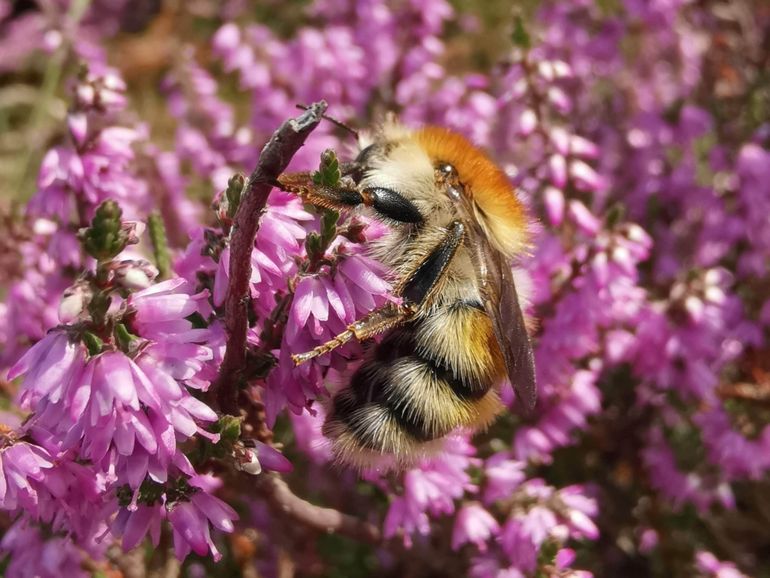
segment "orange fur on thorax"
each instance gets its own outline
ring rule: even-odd
[[[459,178],[465,189],[465,194],[469,196],[480,210],[489,228],[493,241],[507,254],[511,255],[523,250],[526,244],[527,219],[524,208],[506,174],[483,152],[463,136],[444,128],[428,126],[415,131],[414,137],[433,162],[445,162],[451,164],[457,171]]]

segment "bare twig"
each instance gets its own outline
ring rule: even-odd
[[[251,255],[259,224],[259,219],[273,185],[311,132],[320,123],[327,104],[322,101],[312,105],[298,118],[285,122],[274,134],[262,151],[257,167],[248,179],[233,221],[230,242],[229,288],[225,301],[225,323],[228,334],[227,348],[218,378],[211,389],[217,396],[220,410],[230,414],[238,413],[239,373],[245,364],[248,321],[249,280],[251,275]],[[380,542],[380,531],[376,526],[333,509],[317,506],[297,496],[278,475],[263,472],[256,480],[256,488],[276,514],[300,523],[309,528],[328,533],[337,533],[372,543]],[[262,431],[262,423],[252,424],[256,436],[268,443],[271,436]],[[254,487],[254,478],[249,476],[250,487]],[[261,416],[256,415],[256,421],[262,422]]]
[[[327,105],[323,100],[312,105],[300,116],[283,123],[263,148],[257,165],[247,181],[234,221],[230,241],[229,287],[225,302],[225,324],[228,334],[227,348],[218,378],[212,387],[212,391],[217,397],[221,411],[236,415],[239,385],[238,372],[245,364],[248,321],[249,282],[251,272],[251,255],[259,224],[259,220],[274,182],[285,169],[312,130],[319,124]]]
[[[337,533],[361,541],[374,544],[381,541],[381,535],[379,529],[373,524],[341,512],[335,509],[317,506],[297,496],[281,478],[274,474],[264,473],[258,478],[257,485],[258,489],[275,513],[288,517],[306,526],[325,533]]]
[[[723,399],[739,399],[747,401],[751,401],[764,404],[770,404],[770,384],[757,384],[741,382],[740,383],[722,384],[717,388],[718,395]]]

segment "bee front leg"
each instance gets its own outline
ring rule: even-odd
[[[410,311],[397,305],[390,303],[382,307],[374,310],[361,319],[350,325],[346,330],[335,337],[310,351],[306,353],[291,355],[295,365],[299,365],[335,349],[343,345],[352,339],[363,340],[370,338],[401,323],[410,315]]]
[[[406,321],[429,303],[457,250],[465,237],[465,226],[459,221],[455,221],[450,224],[444,237],[413,269],[406,274],[396,288],[395,294],[403,298],[402,305],[388,304],[373,311],[358,321],[348,326],[346,330],[330,340],[306,353],[292,355],[293,362],[298,365],[331,351],[353,339],[362,340],[373,337]]]
[[[312,173],[303,172],[280,175],[277,180],[281,189],[299,196],[308,203],[329,209],[338,210],[350,209],[360,205],[369,206],[382,216],[396,222],[403,223],[417,224],[423,222],[423,217],[415,205],[401,194],[391,189],[380,187],[369,187],[359,190],[352,181],[352,179],[342,180],[342,186],[336,187],[328,187],[314,183],[312,179]]]

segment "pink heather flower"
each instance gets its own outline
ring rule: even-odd
[[[149,360],[140,358],[135,362],[118,352],[108,352],[90,359],[78,388],[77,400],[83,400],[72,408],[75,419],[73,426],[64,433],[70,445],[77,444],[83,457],[98,463],[106,457],[111,460],[116,458],[128,468],[125,473],[128,483],[135,488],[149,471],[161,482],[165,477],[165,471],[176,452],[176,433],[184,439],[202,431],[198,422],[213,422],[217,416],[210,408],[184,392],[179,383]],[[48,425],[47,414],[37,416],[37,423]]]
[[[579,160],[572,160],[569,165],[569,175],[575,182],[577,188],[583,191],[600,191],[604,189],[606,185],[605,180],[589,165],[583,161]]]
[[[165,517],[165,510],[163,504],[157,503],[152,505],[136,504],[131,507],[120,509],[111,526],[110,531],[116,536],[122,536],[122,548],[127,551],[137,546],[149,534],[151,541],[155,546],[159,543],[161,532],[161,523]]]
[[[230,534],[234,529],[234,521],[238,519],[238,515],[231,507],[211,494],[222,483],[211,476],[193,475],[188,481],[192,491],[190,497],[184,497],[173,503],[164,502],[168,499],[165,495],[159,501],[151,505],[139,503],[120,510],[112,524],[111,531],[118,536],[122,536],[124,549],[134,548],[149,534],[153,544],[157,546],[160,539],[161,523],[165,518],[170,522],[173,532],[175,554],[179,560],[184,560],[191,551],[199,555],[211,554],[217,562],[222,557],[212,539],[210,526]]]
[[[213,491],[217,484],[213,477],[196,476],[190,480],[191,485],[198,487],[201,491],[194,493],[188,502],[178,502],[172,505],[168,514],[168,518],[173,531],[175,554],[179,560],[184,560],[191,550],[200,555],[206,555],[210,552],[215,561],[219,561],[222,557],[211,538],[210,525],[223,532],[231,533],[234,529],[234,521],[238,519],[237,513],[229,506],[208,492]]]
[[[82,112],[76,112],[69,125],[74,146],[64,145],[51,149],[44,158],[38,178],[38,191],[28,204],[28,214],[52,218],[63,224],[68,223],[78,207],[83,218],[89,219],[97,205],[109,198],[119,202],[127,218],[140,218],[148,213],[152,204],[146,182],[137,177],[133,164],[137,158],[133,146],[146,137],[143,130],[109,125],[87,135],[88,120]],[[125,104],[122,93],[126,85],[111,71],[103,76],[90,75],[76,87],[77,106],[88,110],[88,114],[103,115],[103,109],[121,110]],[[101,107],[98,111],[91,110],[97,101]]]
[[[119,351],[109,351],[85,360],[85,348],[62,331],[54,331],[29,351],[9,373],[13,377],[24,375],[22,399],[37,411],[29,425],[53,436],[62,443],[64,449],[76,449],[81,457],[100,465],[106,471],[115,464],[119,477],[136,488],[149,472],[158,481],[164,481],[169,464],[177,458],[177,437],[182,440],[197,434],[213,437],[200,426],[215,421],[217,416],[210,408],[190,395],[180,381],[192,379],[203,361],[211,358],[210,350],[193,345],[191,350],[174,351],[180,347],[189,348],[190,344],[170,342],[150,345],[133,360]],[[158,325],[165,328],[171,319],[160,318]],[[169,351],[181,357],[168,357]],[[186,327],[175,327],[183,332]]]
[[[639,541],[639,551],[645,554],[651,553],[659,544],[659,536],[657,531],[647,527],[640,532]]]
[[[570,389],[563,393],[563,397],[543,414],[536,426],[521,427],[516,433],[514,440],[514,453],[517,459],[522,460],[537,459],[547,462],[551,459],[550,455],[554,448],[566,446],[571,440],[571,432],[581,430],[587,422],[587,417],[599,411],[601,406],[600,392],[594,383],[597,377],[594,371],[579,371],[574,374]]]
[[[57,578],[63,576],[75,578],[88,578],[93,575],[82,567],[88,553],[84,551],[82,542],[77,544],[69,537],[57,536],[46,536],[45,532],[28,521],[21,517],[4,534],[0,543],[0,551],[9,554],[9,562],[4,574],[9,578]]]
[[[301,278],[296,287],[286,333],[286,341],[292,352],[299,353],[300,336],[306,335],[317,344],[321,343],[341,332],[349,325],[382,303],[391,286],[383,279],[384,273],[381,267],[370,259],[360,255],[351,255],[340,259],[333,278],[326,276],[309,276]],[[303,341],[302,347],[307,347]]]
[[[109,112],[121,111],[126,107],[127,101],[125,97],[126,85],[116,70],[110,69],[105,69],[96,73],[87,73],[75,90],[77,107],[86,110],[98,107]]]
[[[283,454],[268,444],[255,440],[249,440],[249,444],[240,456],[237,456],[237,462],[236,467],[242,471],[255,476],[264,470],[275,471],[281,473],[287,473],[293,471],[293,465]]]
[[[700,550],[695,554],[695,567],[704,576],[711,578],[747,578],[746,575],[738,570],[735,565],[729,562],[723,562],[717,559],[711,552]]]
[[[392,501],[384,523],[384,532],[387,537],[392,537],[401,529],[404,533],[404,544],[411,545],[410,535],[415,532],[424,535],[430,531],[428,515],[434,516],[450,514],[455,510],[454,500],[462,497],[466,491],[471,492],[477,491],[466,470],[477,461],[471,457],[475,451],[466,438],[453,435],[446,440],[445,452],[406,472],[404,476],[404,495]]]
[[[204,341],[206,337],[205,330],[195,329],[187,318],[195,312],[207,318],[210,312],[208,301],[209,293],[205,290],[192,295],[192,288],[186,280],[177,278],[158,283],[140,291],[131,294],[126,301],[129,310],[133,312],[130,320],[131,328],[141,337],[159,342],[171,339],[176,342]]]
[[[558,524],[556,515],[549,509],[544,506],[536,505],[527,511],[524,515],[516,516],[516,520],[520,524],[522,531],[526,533],[531,539],[534,545],[539,549],[542,544],[552,533]]]
[[[58,324],[58,310],[59,300],[62,294],[72,281],[62,269],[62,264],[73,264],[67,257],[57,252],[56,248],[65,250],[66,241],[54,239],[56,225],[50,221],[36,218],[31,224],[34,234],[32,240],[20,242],[17,246],[20,259],[19,266],[24,270],[24,276],[11,284],[8,288],[4,306],[2,327],[0,365],[5,368],[15,363],[31,344],[43,338],[48,330]],[[80,251],[78,246],[77,264],[80,262]]]
[[[560,189],[550,186],[545,189],[544,196],[544,205],[551,225],[555,227],[560,225],[563,220],[565,208],[565,200],[563,192]]]
[[[218,263],[208,254],[208,235],[215,237],[216,233],[210,229],[202,227],[197,227],[189,232],[189,239],[185,248],[184,252],[177,257],[174,262],[174,272],[180,277],[187,280],[190,284],[197,284],[199,274],[207,276],[213,276],[217,271],[219,267]],[[220,298],[224,297],[224,292]]]
[[[52,331],[29,351],[10,372],[11,378],[25,374],[21,400],[36,411],[29,424],[40,435],[53,436],[64,450],[74,448],[82,458],[91,460],[105,471],[113,469],[120,481],[136,489],[148,474],[157,481],[164,481],[171,463],[181,467],[176,443],[197,434],[213,438],[201,425],[216,421],[216,414],[205,404],[190,395],[185,385],[206,389],[209,382],[198,377],[212,357],[212,350],[200,344],[207,336],[205,330],[197,330],[184,318],[207,307],[206,292],[192,296],[182,292],[184,280],[172,280],[151,287],[130,296],[127,302],[131,317],[130,329],[159,341],[145,343],[137,356],[133,359],[118,351],[109,351],[86,359],[85,347],[63,330]]]
[[[105,489],[112,478],[110,473],[95,472],[90,464],[78,463],[72,453],[58,453],[52,468],[45,470],[45,478],[42,483],[36,484],[38,500],[35,517],[42,522],[49,524],[54,531],[65,532],[77,538],[80,544],[87,545],[89,549],[98,548],[96,543],[106,530],[106,519],[114,512],[114,505],[110,497],[105,495]],[[35,429],[33,435],[42,438],[46,435]],[[53,452],[47,441],[41,439],[41,443],[47,446]]]
[[[497,453],[486,461],[484,470],[485,478],[483,497],[486,504],[490,504],[498,500],[510,498],[513,493],[526,478],[525,469],[526,463],[510,459],[505,453]]]
[[[426,512],[419,509],[418,504],[414,501],[408,499],[404,496],[392,498],[383,526],[385,535],[388,538],[396,536],[399,532],[403,532],[403,542],[406,547],[411,547],[412,543],[412,535],[416,533],[424,536],[430,533],[430,523],[429,518]]]
[[[275,293],[288,289],[288,281],[296,272],[295,256],[299,255],[303,250],[302,244],[307,233],[304,224],[313,218],[310,214],[304,211],[300,201],[292,195],[275,190],[270,196],[266,212],[262,215],[254,249],[251,256],[251,293],[258,311],[262,315],[268,315],[275,306]],[[224,301],[229,281],[230,254],[228,246],[222,251],[216,270],[213,294],[213,303],[219,307]],[[189,272],[185,277],[190,278]]]
[[[47,524],[51,530],[67,532],[85,545],[90,542],[105,529],[102,516],[109,516],[110,508],[102,498],[105,481],[104,477],[91,471],[85,466],[71,460],[71,456],[61,454],[57,455],[44,446],[48,444],[43,440],[43,446],[25,442],[14,441],[15,434],[11,434],[2,441],[6,446],[0,452],[0,508],[14,515],[22,511],[27,519]]]
[[[85,365],[86,357],[86,348],[71,337],[66,331],[52,330],[28,350],[9,371],[8,378],[13,379],[25,374],[24,385],[20,397],[21,406],[30,409],[35,408],[42,399],[57,404],[67,393],[71,393],[70,385],[73,380],[79,379]]]
[[[19,508],[35,511],[38,501],[38,493],[35,487],[35,482],[43,482],[46,475],[45,471],[54,466],[51,456],[40,447],[24,442],[12,443],[4,448],[0,449],[0,509],[13,512]]]
[[[211,537],[207,518],[204,512],[197,508],[191,503],[181,502],[174,505],[169,513],[168,518],[173,530],[175,556],[183,561],[192,550],[199,555],[206,555],[210,552],[215,561],[219,561],[222,557]]]
[[[302,276],[296,286],[281,349],[278,355],[279,363],[267,379],[264,400],[268,409],[268,420],[271,424],[275,414],[287,404],[292,412],[298,413],[304,410],[312,400],[325,393],[321,379],[322,371],[328,367],[344,370],[348,359],[360,354],[360,345],[352,342],[296,368],[289,355],[309,351],[345,330],[348,325],[359,319],[388,299],[389,283],[382,278],[386,275],[381,266],[364,255],[340,255],[333,277],[321,274]]]
[[[325,412],[323,407],[316,407],[314,404],[315,415],[309,412],[303,412],[298,414],[292,413],[289,414],[297,446],[300,449],[309,457],[311,461],[317,464],[323,464],[332,461],[333,455],[331,445],[327,439],[323,436],[321,431],[325,418]]]
[[[574,485],[560,489],[556,494],[566,508],[566,522],[570,530],[570,536],[577,538],[586,538],[592,540],[597,540],[599,531],[593,519],[598,515],[598,507],[596,500],[585,495],[583,487],[578,485]]]
[[[524,527],[522,523],[515,517],[511,517],[506,523],[502,529],[500,541],[501,546],[511,562],[524,573],[533,572],[536,566],[536,561],[538,549],[529,533]]]
[[[567,173],[567,167],[565,158],[561,155],[555,154],[549,158],[550,179],[554,186],[561,189],[566,185]]]
[[[503,566],[498,556],[491,554],[483,554],[472,557],[468,574],[472,578],[526,578],[525,573],[516,566]]]
[[[770,427],[766,424],[756,439],[751,440],[732,428],[728,414],[720,408],[715,408],[709,411],[701,412],[694,416],[693,420],[701,429],[703,441],[708,451],[710,461],[720,466],[727,478],[741,478],[758,479],[770,466]]]
[[[601,223],[595,216],[591,214],[587,207],[581,202],[576,200],[571,200],[568,205],[568,213],[571,218],[586,235],[593,236],[597,234],[601,228]]]
[[[561,570],[568,568],[574,561],[576,557],[576,554],[574,550],[570,548],[561,548],[557,553],[554,561],[557,568]]]
[[[486,542],[492,536],[497,534],[501,528],[492,515],[488,512],[479,504],[470,503],[462,507],[458,512],[455,521],[452,534],[452,550],[458,550],[464,543],[473,543],[482,552],[486,550],[487,546]]]
[[[693,504],[698,511],[703,512],[707,511],[713,503],[720,503],[723,507],[730,508],[735,503],[731,487],[725,482],[711,482],[698,472],[682,472],[677,465],[673,451],[666,441],[662,431],[658,428],[653,428],[648,434],[648,444],[642,452],[642,459],[649,473],[653,486],[667,496],[673,507],[679,509],[689,502]]]
[[[534,111],[530,109],[525,109],[518,118],[517,132],[519,136],[526,137],[532,134],[537,127],[537,117]]]
[[[295,366],[288,349],[282,347],[278,354],[278,364],[271,372],[266,381],[262,396],[263,401],[266,407],[267,421],[268,425],[272,427],[279,412],[287,407],[293,414],[298,414],[306,410],[316,412],[311,401],[325,394],[322,379],[322,366],[314,361],[299,366]],[[307,347],[298,347],[304,351],[309,351],[314,346],[311,341]]]

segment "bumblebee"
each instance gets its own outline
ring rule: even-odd
[[[391,121],[379,127],[363,145],[354,162],[343,165],[343,178],[335,189],[314,184],[310,172],[280,175],[279,186],[312,204],[340,211],[363,206],[389,226],[390,232],[372,246],[373,256],[391,268],[396,274],[394,293],[401,300],[376,309],[325,344],[293,357],[298,364],[330,351],[352,339],[365,340],[384,333],[383,339],[369,349],[362,364],[350,375],[349,384],[332,395],[323,429],[339,461],[359,467],[379,466],[386,459],[404,467],[418,458],[440,451],[442,439],[455,428],[485,429],[503,408],[498,391],[507,377],[524,407],[530,411],[536,403],[535,369],[531,344],[512,272],[511,260],[528,248],[528,221],[525,211],[505,173],[462,135],[443,128],[427,127],[411,130]]]

